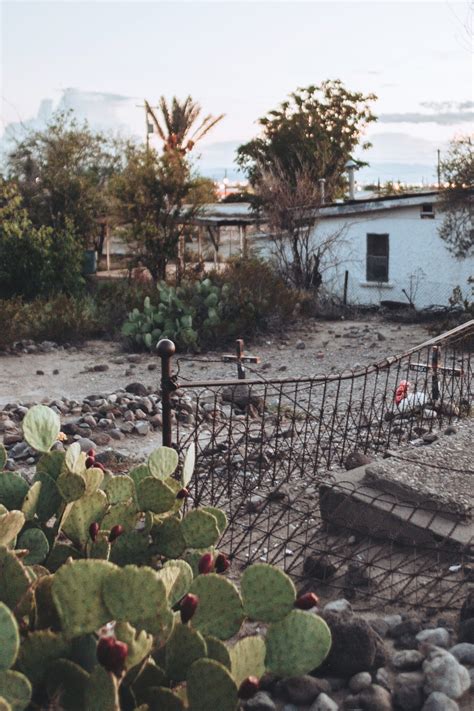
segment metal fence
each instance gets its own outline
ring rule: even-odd
[[[329,596],[336,590],[354,599],[360,607],[402,602],[407,606],[446,608],[458,606],[460,588],[473,573],[471,522],[448,515],[447,524],[435,498],[412,501],[391,492],[375,491],[340,474],[346,456],[354,450],[375,456],[470,415],[473,375],[474,325],[472,321],[404,353],[356,370],[335,375],[265,380],[262,376],[224,381],[184,381],[171,372],[172,345],[162,343],[164,444],[172,444],[183,452],[194,441],[197,455],[192,490],[193,504],[220,506],[226,510],[230,523],[220,544],[239,566],[261,560],[279,565],[300,581],[301,587],[318,585],[318,589]],[[411,382],[409,396],[397,404],[394,395],[402,380]],[[396,522],[387,535],[386,523]]]

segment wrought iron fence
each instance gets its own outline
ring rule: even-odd
[[[419,533],[441,514],[435,501],[404,501],[392,493],[365,490],[361,484],[340,476],[346,456],[355,451],[380,456],[386,451],[470,414],[473,376],[474,325],[474,320],[404,353],[357,370],[334,375],[266,380],[260,373],[245,380],[187,381],[171,373],[171,346],[162,346],[164,441],[184,451],[193,441],[196,447],[196,471],[192,486],[193,503],[223,507],[230,521],[221,544],[239,565],[258,560],[279,564],[304,585],[313,585],[315,577],[321,590],[340,590],[363,606],[402,601],[406,605],[442,608],[457,606],[460,588],[473,573],[471,522],[453,520],[451,526],[425,536]],[[399,522],[387,535],[385,522],[392,519]],[[371,524],[364,529],[363,521],[370,511]],[[400,385],[402,398],[397,402],[394,395]],[[403,380],[411,384],[406,392]]]

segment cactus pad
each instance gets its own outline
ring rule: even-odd
[[[208,634],[221,639],[228,639],[238,632],[244,617],[242,601],[235,585],[228,580],[216,574],[211,573],[207,575],[198,576],[191,585],[190,592],[196,594],[199,598],[199,603],[192,620],[192,626],[204,634]]]
[[[164,608],[167,602],[165,585],[152,568],[133,565],[128,565],[123,568],[114,568],[104,581],[102,592],[104,601],[110,612],[110,617],[119,621],[128,621],[132,624],[154,617],[160,609]]]
[[[266,647],[263,638],[256,636],[252,636],[239,639],[230,651],[231,665],[231,670],[232,676],[238,688],[243,680],[250,676],[255,676],[259,678],[265,673],[265,661]]]
[[[227,646],[220,640],[212,636],[206,636],[205,639],[207,647],[207,657],[219,662],[228,669],[231,670],[231,657]]]
[[[100,521],[104,516],[107,506],[107,498],[103,491],[98,490],[88,496],[84,496],[72,503],[67,517],[62,528],[64,534],[74,543],[79,546],[83,546],[89,539],[89,528],[92,523]]]
[[[183,519],[181,523],[183,533],[187,546],[191,548],[203,548],[214,545],[219,538],[219,531],[216,518],[212,515],[201,510],[196,509],[189,512]]]
[[[221,510],[214,507],[208,506],[206,507],[202,507],[200,510],[208,513],[212,515],[216,518],[217,526],[221,537],[227,527],[228,523],[227,517],[225,513]]]
[[[29,633],[23,641],[20,650],[17,663],[18,668],[27,676],[34,685],[38,684],[42,682],[51,663],[52,662],[62,657],[66,657],[70,651],[70,643],[65,639],[63,635],[52,632],[48,630],[41,630]]]
[[[182,529],[181,522],[175,518],[171,517],[164,520],[162,524],[156,529],[153,532],[154,547],[159,554],[169,558],[173,558],[181,555],[186,548],[186,543]]]
[[[73,442],[67,449],[64,462],[67,470],[71,473],[82,475],[84,474],[85,468],[86,454],[81,450],[81,446],[79,442]]]
[[[103,470],[96,467],[92,467],[85,470],[82,474],[86,484],[85,494],[88,495],[92,494],[99,489],[104,479],[105,474]]]
[[[96,560],[77,560],[64,565],[55,573],[52,592],[64,632],[68,636],[72,637],[95,631],[111,619],[110,611],[103,601],[102,596],[102,591],[107,585],[112,573],[118,569],[108,561]]]
[[[83,556],[68,544],[64,543],[55,543],[45,563],[45,565],[50,572],[54,572],[62,566],[67,560],[69,558],[77,559]]]
[[[237,687],[228,670],[217,661],[209,659],[198,659],[190,668],[187,678],[187,694],[192,711],[208,711],[212,709],[219,709],[219,711],[235,711],[238,703],[238,692]]]
[[[166,665],[166,671],[170,679],[177,682],[185,680],[188,670],[192,663],[198,659],[206,656],[207,649],[205,641],[200,633],[186,625],[180,624],[175,624],[172,634],[166,645],[165,651]]]
[[[30,579],[28,575],[27,569],[17,557],[16,555],[5,547],[0,547],[0,602],[4,602],[10,609],[14,609],[18,603],[25,594],[30,586]]]
[[[13,666],[18,653],[20,642],[17,622],[11,611],[4,603],[0,603],[0,638],[1,642],[0,649],[0,670],[6,670]]]
[[[17,544],[18,548],[28,549],[28,553],[23,560],[24,564],[31,565],[42,563],[46,558],[49,552],[49,543],[47,537],[40,528],[29,528],[22,533],[19,538]]]
[[[60,625],[55,606],[53,600],[51,591],[53,579],[53,575],[43,575],[36,581],[34,589],[36,618],[35,619],[35,625],[36,629],[44,629],[49,628],[58,629]]]
[[[40,474],[45,473],[55,481],[56,481],[64,468],[65,456],[65,452],[61,451],[53,451],[43,454],[38,461],[36,467],[36,477]]]
[[[193,580],[193,573],[189,564],[182,560],[171,560],[164,564],[162,569],[158,571],[158,575],[163,581],[166,587],[169,604],[173,606],[188,592]]]
[[[65,471],[57,478],[57,486],[62,498],[66,502],[72,502],[84,495],[86,488],[86,483],[84,477],[78,474]]]
[[[0,470],[3,470],[5,466],[7,459],[7,453],[5,448],[3,444],[0,444]]]
[[[148,537],[141,532],[135,531],[123,533],[120,537],[113,542],[109,558],[114,563],[121,566],[134,563],[140,565],[147,563],[149,557],[148,552]]]
[[[124,669],[128,670],[141,663],[151,652],[153,645],[153,637],[147,634],[145,630],[139,632],[131,625],[127,622],[118,622],[115,626],[114,631],[116,638],[128,645],[128,652]]]
[[[146,464],[140,464],[129,471],[128,475],[134,482],[137,489],[141,481],[146,478],[151,476],[151,472]]]
[[[294,676],[303,675],[318,667],[324,660],[329,652],[331,645],[331,634],[326,622],[314,614],[300,610],[292,610],[286,617],[270,626],[266,636],[266,666],[269,671],[282,676]]]
[[[161,446],[150,454],[147,462],[151,475],[159,479],[165,480],[177,469],[179,459],[177,452],[173,449],[165,446]]]
[[[147,477],[141,481],[138,487],[138,498],[140,510],[144,511],[149,510],[157,514],[164,513],[170,510],[173,506],[175,502],[175,494],[171,488],[161,480],[154,477]]]
[[[28,493],[29,487],[26,481],[16,472],[0,472],[0,503],[10,510],[20,510],[24,499]]]
[[[288,576],[276,567],[263,563],[257,563],[246,569],[241,579],[241,590],[246,615],[252,619],[268,623],[280,620],[292,610],[296,597],[296,590],[294,584]]]
[[[29,409],[24,418],[22,424],[23,431],[25,439],[32,448],[40,452],[48,452],[57,440],[60,432],[60,417],[50,408],[43,405],[36,405]]]
[[[146,691],[144,695],[145,702],[147,702],[144,708],[150,711],[184,711],[185,707],[182,700],[170,689],[165,687],[149,687]]]
[[[51,665],[48,671],[46,681],[47,692],[50,699],[55,701],[60,707],[66,711],[84,711],[84,691],[88,681],[89,675],[77,664],[69,660],[63,659],[59,659]]]
[[[21,673],[9,670],[7,671],[0,671],[0,698],[3,698],[9,705],[12,711],[22,711],[27,708],[30,702],[32,694],[32,689],[29,680]]]
[[[0,546],[8,545],[14,541],[21,530],[25,522],[25,515],[20,511],[14,510],[0,515]]]
[[[120,707],[117,686],[112,674],[106,672],[104,668],[98,664],[90,675],[85,689],[84,698],[85,703],[84,707],[85,711],[117,711]]]
[[[137,508],[134,502],[131,500],[128,502],[122,502],[111,506],[102,520],[101,525],[101,529],[109,530],[118,524],[122,525],[125,531],[132,531],[135,527],[137,521],[138,513]]]
[[[108,560],[110,555],[111,549],[111,544],[109,543],[107,535],[104,533],[99,532],[99,533],[94,541],[89,541],[87,548],[87,558]]]
[[[194,471],[195,463],[195,447],[194,443],[191,443],[188,448],[184,460],[182,474],[182,486],[187,487],[191,480]]]
[[[161,646],[165,644],[169,638],[173,630],[175,622],[175,616],[170,608],[166,607],[162,607],[152,618],[142,620],[135,625],[140,630],[144,629],[155,637],[156,646]]]
[[[34,486],[37,482],[41,482],[41,487],[38,500],[36,504],[36,514],[40,521],[47,522],[58,510],[62,502],[62,498],[57,487],[56,481],[44,471],[39,472],[38,469],[35,478],[35,482]],[[50,454],[56,454],[55,451]]]
[[[34,518],[37,509],[42,487],[41,481],[37,481],[32,484],[22,504],[22,511],[24,514],[26,520],[31,520]]]
[[[167,679],[164,670],[160,667],[150,658],[143,666],[137,678],[133,681],[132,688],[137,703],[145,703],[145,694],[150,687],[159,687],[166,683]]]
[[[116,475],[109,479],[104,489],[110,504],[115,504],[127,501],[135,497],[135,485],[133,479],[125,475]]]

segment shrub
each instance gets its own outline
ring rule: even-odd
[[[23,421],[25,440],[41,454],[31,487],[20,474],[0,471],[0,697],[3,707],[21,711],[32,706],[87,711],[100,708],[125,711],[149,704],[154,708],[184,709],[183,691],[193,711],[236,711],[240,698],[249,698],[259,689],[259,679],[266,671],[285,676],[307,674],[322,663],[331,647],[331,634],[326,622],[308,610],[317,603],[317,596],[307,594],[297,598],[295,586],[287,575],[275,567],[262,563],[248,566],[242,576],[240,588],[225,575],[231,562],[214,548],[228,524],[224,512],[213,508],[182,510],[194,470],[194,448],[188,451],[178,478],[175,471],[180,459],[175,450],[162,447],[151,453],[146,462],[117,477],[97,464],[94,452],[83,453],[76,442],[65,451],[51,451],[60,433],[59,416],[47,406],[31,407]],[[241,636],[232,647],[227,641],[239,633],[246,619],[265,624],[266,635]],[[0,470],[5,465],[6,451],[0,445]]]

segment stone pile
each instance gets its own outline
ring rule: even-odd
[[[333,601],[317,612],[326,620],[331,630],[334,645],[323,666],[310,675],[282,679],[268,673],[262,680],[260,691],[244,705],[245,711],[356,711],[463,711],[472,708],[471,686],[474,680],[474,629],[463,627],[468,615],[473,615],[474,596],[472,592],[464,604],[457,629],[451,628],[446,620],[440,619],[434,624],[416,617],[394,614],[368,620],[354,613],[350,603],[344,599]]]

